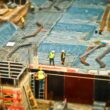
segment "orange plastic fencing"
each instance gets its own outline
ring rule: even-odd
[[[26,110],[21,106],[11,106],[7,108],[9,109],[7,110]]]

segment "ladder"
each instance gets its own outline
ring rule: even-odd
[[[33,109],[34,108],[38,108],[38,104],[36,100],[30,87],[28,86],[26,90],[24,86],[24,88],[26,93],[27,98],[29,101],[29,102]]]
[[[34,95],[35,95],[35,83],[34,74],[31,74],[31,88]]]
[[[28,87],[27,94],[29,98],[29,100],[33,108],[37,108],[38,106],[38,104],[34,96],[30,87]]]
[[[39,83],[39,92],[38,92],[38,97],[39,99],[44,99],[45,98],[45,92],[44,92],[45,91],[45,80],[42,80],[42,86],[40,85],[40,83]],[[39,82],[40,82],[40,81]]]

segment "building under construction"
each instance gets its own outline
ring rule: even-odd
[[[0,0],[0,110],[110,110],[110,0]],[[39,67],[41,67],[47,76],[43,82],[43,86],[41,87],[39,81],[35,79],[35,75],[38,71]],[[49,54],[51,51],[55,51],[54,65],[50,65],[49,60]],[[65,62],[61,63],[61,59],[60,57],[62,50],[65,51]],[[74,104],[79,104],[80,106],[78,109]],[[71,108],[68,103],[73,104],[73,106]],[[85,108],[82,106],[85,105]]]

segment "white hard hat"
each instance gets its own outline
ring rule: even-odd
[[[65,52],[65,50],[62,50],[62,52]]]

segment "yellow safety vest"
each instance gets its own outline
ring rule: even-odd
[[[65,58],[65,53],[62,53],[62,58]]]
[[[52,52],[50,52],[49,57],[50,58],[54,58],[55,54]]]
[[[44,73],[44,71],[40,71],[42,70],[38,71],[37,75],[38,73],[38,80],[41,80],[45,78]]]
[[[25,22],[24,17],[21,17],[21,22],[24,23]]]

